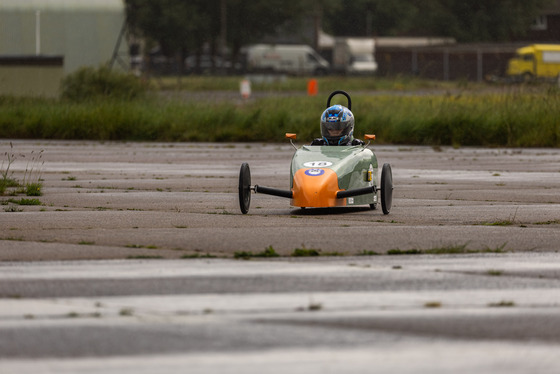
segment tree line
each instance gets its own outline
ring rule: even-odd
[[[200,54],[205,46],[209,46],[211,55],[221,54],[227,47],[231,60],[236,61],[242,46],[261,41],[264,36],[280,32],[302,33],[306,30],[322,30],[336,36],[431,36],[452,37],[461,42],[502,42],[521,37],[528,31],[531,24],[541,11],[552,4],[552,0],[328,0],[125,0],[128,26],[134,33],[159,46],[164,55],[178,57],[182,62],[187,55]],[[309,44],[314,44],[314,40],[310,40]]]

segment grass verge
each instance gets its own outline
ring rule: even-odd
[[[285,132],[296,132],[303,143],[309,141],[319,134],[319,116],[324,108],[324,97],[292,96],[281,95],[257,99],[242,103],[220,101],[210,98],[179,101],[154,97],[134,100],[102,99],[79,102],[39,99],[0,98],[0,138],[23,138],[146,141],[281,141]],[[356,136],[361,137],[366,133],[374,132],[381,143],[468,146],[555,147],[560,147],[560,90],[555,88],[538,90],[503,90],[496,93],[465,92],[461,94],[399,95],[353,95],[353,111],[356,118]]]
[[[265,248],[265,250],[261,252],[255,253],[248,251],[239,251],[234,253],[234,258],[239,259],[248,259],[256,257],[257,258],[266,258],[279,257],[280,255],[276,252],[272,246],[268,246],[270,247]]]
[[[487,247],[482,249],[467,249],[468,242],[467,244],[450,245],[448,246],[436,247],[428,249],[408,249],[410,250],[392,249],[387,251],[387,255],[417,255],[430,254],[434,255],[453,254],[462,254],[485,253],[503,253],[505,252],[504,248],[506,247],[507,243],[505,243],[495,248],[491,248]]]

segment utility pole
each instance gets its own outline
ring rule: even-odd
[[[372,12],[371,10],[367,10],[366,13],[366,35],[367,37],[371,37],[372,35]]]
[[[313,38],[314,36],[313,44],[314,42],[313,48],[318,51],[319,45],[319,34],[321,30],[321,19],[322,9],[320,4],[316,2],[313,18],[314,23]]]
[[[36,43],[35,48],[35,53],[38,57],[41,53],[41,27],[40,18],[41,12],[42,11],[38,10],[35,13],[36,17],[35,22],[35,39]]]
[[[226,57],[227,33],[227,5],[226,0],[220,0],[220,55],[224,58]]]

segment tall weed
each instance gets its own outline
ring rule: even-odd
[[[168,141],[282,141],[285,132],[296,132],[299,140],[306,142],[320,135],[319,118],[326,105],[324,97],[290,96],[271,96],[242,103],[207,100],[177,101],[152,97],[131,100],[108,98],[78,102],[0,98],[0,138],[17,138]],[[560,90],[550,90],[541,92],[464,93],[460,95],[436,95],[414,96],[392,94],[383,96],[354,95],[352,110],[356,118],[355,137],[361,137],[366,133],[375,133],[379,143],[469,146],[560,147]]]

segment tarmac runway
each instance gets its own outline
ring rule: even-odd
[[[240,214],[237,199],[238,171],[242,162],[249,162],[254,183],[284,189],[289,187],[289,163],[294,150],[289,144],[115,143],[13,140],[13,178],[42,178],[43,190],[39,205],[19,205],[20,196],[1,196],[0,227],[0,373],[54,373],[233,372],[258,373],[312,372],[471,373],[557,373],[559,368],[560,304],[560,149],[504,149],[373,146],[380,163],[391,163],[395,188],[392,213],[366,209],[295,209],[283,198],[254,194],[249,215]],[[234,260],[236,252],[258,253],[272,247],[282,258]],[[322,256],[299,258],[289,256],[297,249],[313,249]],[[8,141],[1,141],[0,155],[11,150]],[[40,163],[32,161],[42,150]]]
[[[560,264],[557,253],[517,253],[502,254],[330,257],[242,261],[227,259],[161,260],[108,260],[49,262],[4,262],[0,267],[0,371],[4,373],[287,373],[354,373],[373,372],[398,373],[557,373],[560,363]]]
[[[241,162],[248,162],[251,168],[252,183],[289,190],[289,167],[293,149],[289,144],[126,143],[13,141],[13,152],[27,156],[17,158],[11,167],[15,178],[22,179],[32,157],[42,150],[44,164],[36,165],[31,177],[41,174],[44,195],[39,198],[41,205],[18,205],[8,201],[21,198],[0,197],[5,215],[0,213],[0,260],[56,260],[126,258],[133,256],[177,258],[196,254],[229,257],[240,251],[260,252],[271,245],[278,254],[288,255],[298,248],[316,249],[322,253],[353,255],[366,252],[385,253],[390,250],[426,250],[462,246],[474,251],[502,249],[508,251],[557,251],[560,232],[560,149],[499,149],[373,146],[380,164],[392,164],[394,185],[393,206],[390,215],[364,208],[342,209],[302,209],[290,207],[289,199],[259,194],[253,195],[249,215],[241,215],[237,198],[238,175]],[[9,143],[4,141],[0,143],[2,154],[9,149]]]

